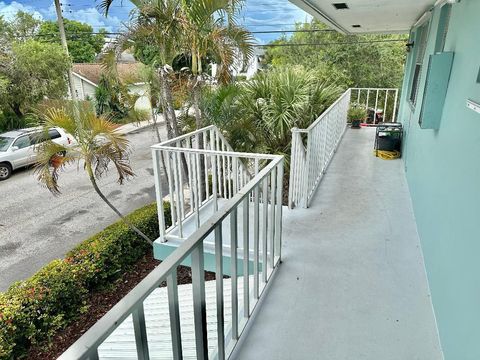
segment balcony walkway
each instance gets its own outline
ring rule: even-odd
[[[372,152],[375,129],[348,130],[312,202],[311,208],[284,212],[283,263],[278,270],[231,358],[236,359],[268,359],[383,360],[431,360],[442,359],[419,240],[401,160],[386,161],[373,157]]]

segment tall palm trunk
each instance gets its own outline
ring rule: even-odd
[[[196,126],[197,130],[202,128],[203,124],[202,117],[200,109],[201,93],[201,76],[197,76],[197,78],[193,88],[193,98],[195,117]],[[200,165],[199,163],[200,171],[200,190],[201,188],[200,196],[203,201],[206,197],[206,186],[207,186],[205,178],[205,158],[202,156],[200,156]],[[198,145],[200,149],[204,149],[204,140],[202,136],[198,136]]]
[[[153,105],[151,108],[151,112],[153,124],[157,139],[158,143],[161,143],[162,141],[158,127],[157,118]],[[165,174],[167,173],[165,161],[163,155],[160,156],[164,173]]]
[[[172,127],[173,133],[176,137],[180,136],[180,132],[179,132],[177,119],[174,108],[173,103],[173,98],[171,88],[169,83],[167,74],[164,68],[160,66],[159,73],[162,90],[162,95],[163,101],[165,108],[165,115],[168,116],[170,123]]]
[[[91,164],[88,160],[86,163],[86,167],[88,175],[93,187],[96,192],[105,203],[120,217],[125,224],[151,245],[153,245],[152,240],[134,225],[114,206],[102,192],[98,186],[94,174]]]
[[[161,99],[163,105],[165,110],[165,118],[169,117],[169,122],[171,125],[174,136],[169,137],[169,139],[180,136],[181,134],[178,128],[178,123],[175,111],[173,104],[173,100],[172,91],[168,79],[167,74],[162,66],[159,70],[160,81],[162,90]],[[181,154],[181,160],[185,179],[188,173],[188,168],[185,156],[184,154]]]

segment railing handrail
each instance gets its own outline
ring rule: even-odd
[[[390,90],[394,91],[399,89],[397,88],[380,88],[362,87],[353,87],[355,88],[350,88],[350,90],[376,90],[382,91],[387,90],[391,91]]]
[[[186,134],[184,134],[174,138],[166,140],[158,144],[152,145],[155,146],[167,146],[171,144],[193,136],[194,135],[199,134],[211,129],[218,130],[218,128],[214,125],[211,125],[195,130]]]
[[[274,159],[268,164],[232,197],[226,201],[225,205],[216,212],[190,236],[169,256],[160,264],[138,284],[123,298],[58,358],[59,360],[84,359],[90,356],[92,349],[97,349],[114,330],[163,282],[171,272],[175,270],[193,251],[200,243],[212,233],[215,229],[255,188],[261,182],[270,174],[273,169],[283,161],[283,156],[279,155],[274,155],[270,158]],[[188,150],[186,149],[180,149],[176,148],[176,150]]]
[[[275,159],[280,155],[263,154],[255,153],[237,152],[233,151],[223,151],[203,149],[189,148],[183,148],[164,146],[158,144],[150,147],[155,150],[167,150],[172,152],[189,153],[193,153],[211,155],[228,155],[233,157],[242,158],[266,159],[270,160]]]
[[[186,134],[181,135],[177,137],[170,139],[169,139],[153,146],[157,147],[155,148],[161,147],[165,147],[169,145],[178,143],[178,142],[198,134],[201,134],[206,132],[210,130],[215,130],[220,138],[225,144],[229,150],[229,151],[233,151],[232,147],[228,142],[225,137],[220,130],[216,125],[211,125],[195,130]]]

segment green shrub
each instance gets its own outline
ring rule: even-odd
[[[25,354],[30,345],[50,339],[59,330],[64,328],[71,323],[81,314],[87,310],[87,300],[90,293],[109,285],[142,257],[150,247],[123,223],[119,221],[83,242],[66,255],[65,259],[52,261],[27,280],[15,283],[4,293],[0,293],[0,359],[11,359],[20,357]],[[127,216],[130,221],[149,237],[154,239],[158,237],[158,218],[156,204],[150,204],[134,212]],[[169,204],[164,202],[166,224],[171,225]]]

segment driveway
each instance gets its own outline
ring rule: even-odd
[[[38,183],[31,168],[15,172],[11,178],[0,183],[0,291],[5,291],[12,282],[24,279],[32,275],[44,265],[56,258],[61,258],[78,243],[99,231],[118,219],[112,211],[98,196],[94,191],[82,167],[71,166],[60,174],[61,195],[56,197]],[[113,168],[104,178],[99,181],[100,187],[110,200],[125,214],[154,201],[155,193],[151,151],[149,147],[157,141],[153,128],[149,127],[127,134],[132,146],[131,164],[137,176],[121,186],[116,182],[115,172]],[[161,129],[162,140],[166,138],[166,131]]]

